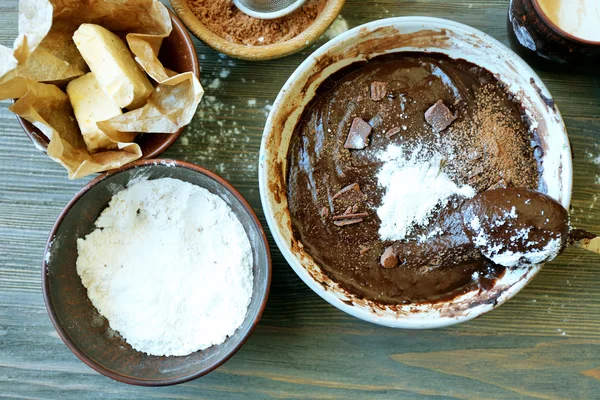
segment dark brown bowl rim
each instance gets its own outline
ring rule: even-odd
[[[100,175],[87,184],[68,202],[59,215],[50,232],[45,248],[42,266],[42,288],[45,305],[51,321],[61,339],[76,356],[87,365],[101,374],[117,381],[133,385],[144,386],[168,386],[187,382],[198,378],[211,372],[229,360],[243,345],[255,329],[263,313],[269,296],[272,273],[272,263],[268,240],[263,227],[251,206],[239,192],[227,181],[215,173],[197,165],[182,161],[167,159],[154,159],[152,160],[138,160]],[[142,379],[125,376],[105,368],[86,355],[76,346],[60,324],[57,317],[50,299],[49,288],[49,282],[47,278],[47,265],[45,256],[50,249],[52,240],[63,220],[76,202],[91,189],[106,179],[129,169],[160,164],[189,169],[204,175],[214,180],[235,196],[249,215],[258,228],[267,254],[267,275],[266,290],[256,317],[248,331],[230,351],[209,367],[205,367],[192,374],[169,379]]]
[[[532,0],[532,3],[536,11],[542,20],[553,30],[558,34],[570,40],[575,42],[589,45],[600,46],[600,41],[594,41],[580,38],[576,36],[569,33],[561,28],[546,15],[542,8],[539,4],[538,0]]]
[[[185,42],[185,47],[191,50],[189,53],[192,59],[192,71],[197,78],[200,79],[200,68],[197,53],[191,37],[187,29],[183,23],[174,12],[168,9],[174,29],[183,33],[183,38]],[[40,136],[35,126],[17,114],[16,117],[20,125],[32,142],[39,148],[46,150],[50,140],[44,135]],[[164,134],[169,136],[158,148],[151,152],[146,154],[142,154],[141,159],[152,159],[160,155],[170,147],[180,136],[187,126],[182,127],[175,132],[170,134]],[[31,129],[32,125],[34,129]]]

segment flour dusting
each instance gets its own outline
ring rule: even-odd
[[[333,22],[324,34],[325,37],[330,40],[339,35],[347,31],[348,31],[349,27],[347,21],[340,14]]]
[[[485,229],[481,224],[478,216],[473,216],[466,222],[477,235],[473,238],[473,243],[479,250],[486,257],[496,264],[508,267],[517,267],[525,265],[536,265],[555,258],[560,252],[562,248],[562,242],[561,237],[550,239],[542,248],[537,241],[532,241],[529,237],[532,227],[515,230],[514,234],[509,239],[511,243],[521,243],[525,250],[524,251],[514,252],[506,248],[506,244],[501,240],[495,240],[486,233]],[[518,217],[515,206],[510,211],[505,213],[504,217],[496,221],[493,225],[498,226],[506,225],[511,226]]]
[[[449,176],[442,172],[442,155],[436,154],[423,156],[421,149],[415,149],[412,155],[408,155],[402,146],[391,144],[378,157],[384,163],[377,176],[379,184],[386,190],[381,205],[377,210],[377,214],[382,222],[379,230],[379,234],[382,240],[403,240],[410,234],[415,226],[422,226],[426,224],[434,211],[447,205],[453,196],[465,198],[472,198],[475,194],[475,190],[467,185],[460,187],[451,180]]]

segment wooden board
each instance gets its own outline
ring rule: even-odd
[[[426,331],[393,330],[363,322],[344,314],[319,298],[296,276],[271,241],[274,263],[274,275],[270,299],[260,324],[247,343],[228,363],[209,375],[186,384],[167,388],[140,388],[117,383],[94,372],[75,357],[58,337],[46,313],[40,289],[40,266],[47,233],[63,206],[88,180],[68,181],[64,170],[32,146],[3,101],[0,105],[0,397],[39,398],[208,398],[404,398],[585,399],[600,398],[600,257],[573,248],[545,267],[527,288],[505,305],[475,321],[445,329]],[[195,40],[203,71],[202,84],[208,89],[194,121],[181,138],[164,156],[192,162],[213,170],[232,182],[254,207],[264,224],[257,183],[257,160],[262,130],[268,109],[284,82],[300,62],[324,40],[306,50],[281,60],[265,62],[244,62],[221,56]],[[572,213],[574,226],[600,232],[600,77],[578,73],[540,73],[565,117],[574,151],[575,179]],[[477,27],[507,44],[506,19],[508,0],[383,0],[348,0],[342,14],[351,27],[380,18],[407,15],[426,15],[452,19]],[[17,33],[17,0],[0,0],[0,44],[11,45]]]

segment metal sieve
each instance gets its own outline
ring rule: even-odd
[[[306,0],[233,0],[234,3],[241,11],[250,16],[261,19],[273,19],[282,17],[292,12],[301,6]]]

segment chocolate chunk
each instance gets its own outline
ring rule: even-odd
[[[388,139],[394,136],[400,132],[401,130],[401,128],[397,127],[395,127],[391,129],[386,133],[386,138],[388,138]]]
[[[363,222],[363,220],[362,218],[358,218],[356,219],[350,219],[338,220],[334,221],[334,224],[337,226],[341,227],[354,224]]]
[[[387,91],[387,82],[384,82],[376,81],[371,83],[370,87],[370,91],[371,99],[374,101],[380,101],[384,98],[385,98]]]
[[[345,210],[344,215],[347,215],[352,213],[352,206],[350,206]],[[334,218],[335,220],[335,217]]]
[[[364,149],[368,144],[368,139],[372,131],[372,127],[366,122],[362,119],[357,117],[353,121],[351,126],[345,143],[343,148],[352,149]]]
[[[430,107],[425,113],[425,120],[435,131],[439,132],[447,128],[456,118],[442,100],[438,100],[435,104]]]
[[[366,195],[362,192],[358,183],[354,183],[347,186],[342,189],[333,196],[331,200],[335,200],[341,197],[356,198],[356,201],[363,201],[366,199]]]
[[[377,114],[369,120],[368,123],[371,127],[373,129],[378,129],[379,127],[383,122],[383,117],[379,114]]]
[[[384,268],[389,269],[397,267],[399,265],[399,261],[397,256],[396,255],[392,246],[389,246],[384,252],[380,259],[381,266]]]
[[[333,220],[354,219],[359,218],[363,218],[368,217],[368,213],[359,213],[355,214],[350,214],[338,215],[333,217]]]

